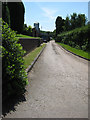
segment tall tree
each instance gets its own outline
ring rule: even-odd
[[[77,23],[77,25],[78,27],[85,26],[86,21],[85,14],[78,14]]]
[[[73,15],[71,15],[71,21],[70,19],[71,25],[71,29],[75,29],[77,26],[77,13],[73,13]]]
[[[65,20],[65,31],[66,31],[70,30],[70,21],[68,15]]]
[[[23,29],[24,21],[24,16],[25,10],[24,6],[22,2],[8,2],[8,7],[10,11],[10,16],[11,28],[16,31],[18,31],[18,33],[21,33]]]
[[[58,16],[55,23],[56,25],[56,35],[62,32],[63,30],[64,23],[64,19],[61,18],[63,17]]]
[[[2,2],[2,18],[7,24],[8,22],[9,27],[10,25],[10,12],[8,6],[6,2]]]

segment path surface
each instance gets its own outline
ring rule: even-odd
[[[65,51],[61,48],[53,41],[52,41],[48,43],[45,49],[40,57],[34,66],[32,70],[29,74],[28,76],[29,80],[29,85],[27,86],[26,101],[21,103],[17,106],[16,105],[16,110],[15,112],[11,111],[11,113],[7,114],[6,118],[88,118],[88,63],[87,61],[80,58],[78,58]]]

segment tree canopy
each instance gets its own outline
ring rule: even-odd
[[[77,13],[73,13],[72,15],[69,16],[71,17],[67,16],[65,20],[60,16],[57,17],[55,22],[56,26],[56,34],[57,36],[60,32],[61,33],[65,31],[72,30],[76,28],[78,28],[84,26],[85,26],[86,20],[85,14],[78,14],[77,16]]]
[[[3,2],[2,6],[3,10],[2,8],[3,17],[2,15],[3,20],[9,24],[12,30],[14,30],[18,32],[19,33],[21,33],[23,29],[24,21],[24,16],[25,10],[23,2],[7,2],[9,3]]]
[[[58,34],[63,31],[64,19],[61,18],[63,17],[58,16],[56,20],[56,34]]]

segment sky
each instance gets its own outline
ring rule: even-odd
[[[41,30],[47,31],[51,31],[55,30],[55,22],[57,17],[60,16],[64,19],[65,19],[68,14],[69,18],[71,14],[72,15],[74,13],[81,14],[85,14],[85,15],[88,19],[88,2],[26,2],[23,0],[22,0],[24,4],[25,10],[25,17],[24,15],[25,23],[26,24],[29,26],[29,25],[33,27],[34,27],[34,23],[37,22],[39,22],[39,26]]]

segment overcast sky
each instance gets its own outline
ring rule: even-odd
[[[39,22],[40,24],[40,29],[47,31],[53,31],[55,28],[55,21],[58,15],[59,16],[60,16],[65,19],[68,14],[69,17],[71,13],[72,15],[75,11],[77,14],[82,13],[80,14],[85,14],[88,19],[88,2],[24,2],[24,0],[22,0],[24,4],[25,8],[25,22],[27,25],[31,25],[33,27],[34,22]]]

